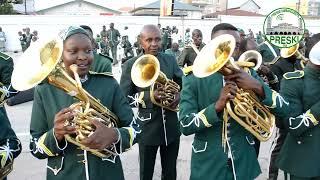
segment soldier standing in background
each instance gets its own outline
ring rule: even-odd
[[[118,37],[119,38],[120,38],[120,34],[118,30],[114,28],[114,23],[110,23],[110,28],[107,32],[107,36],[109,44],[109,46],[111,50],[113,61],[113,65],[116,65],[118,63],[117,56],[117,47],[119,43]]]

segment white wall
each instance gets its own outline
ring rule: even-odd
[[[175,26],[179,29],[179,33],[183,35],[186,28],[194,29],[198,29],[202,30],[204,42],[209,42],[212,28],[217,24],[221,22],[227,22],[243,29],[247,34],[250,27],[254,33],[256,33],[263,30],[264,17],[248,17],[226,16],[222,16],[218,19],[187,19],[176,17],[162,17],[140,16],[56,16],[45,15],[31,16],[33,15],[27,16],[18,15],[16,16],[0,16],[0,25],[7,36],[7,42],[6,46],[9,51],[17,50],[21,49],[17,33],[26,27],[30,27],[31,31],[38,30],[39,38],[46,36],[52,36],[71,25],[89,25],[93,30],[95,35],[100,33],[103,24],[108,27],[111,22],[115,22],[115,28],[122,32],[125,26],[128,26],[130,31],[129,37],[132,44],[139,33],[143,25],[148,24],[156,24],[161,23],[162,27],[169,26]],[[320,19],[317,20],[305,20],[307,28],[313,33],[320,33]]]

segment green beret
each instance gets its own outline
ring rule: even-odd
[[[84,34],[90,38],[90,36],[86,30],[80,27],[76,26],[70,26],[70,27],[66,29],[62,36],[63,41],[64,41],[72,35],[77,34]]]

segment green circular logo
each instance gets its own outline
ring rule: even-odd
[[[305,25],[303,17],[296,11],[292,9],[288,8],[280,8],[273,10],[270,14],[269,13],[265,19],[263,29],[265,37],[266,40],[270,43],[280,48],[287,48],[293,46],[297,44],[302,40],[304,33],[305,29]]]

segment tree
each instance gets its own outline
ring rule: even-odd
[[[16,14],[14,10],[13,9],[12,3],[13,4],[22,4],[23,2],[23,0],[0,0],[0,15]]]

